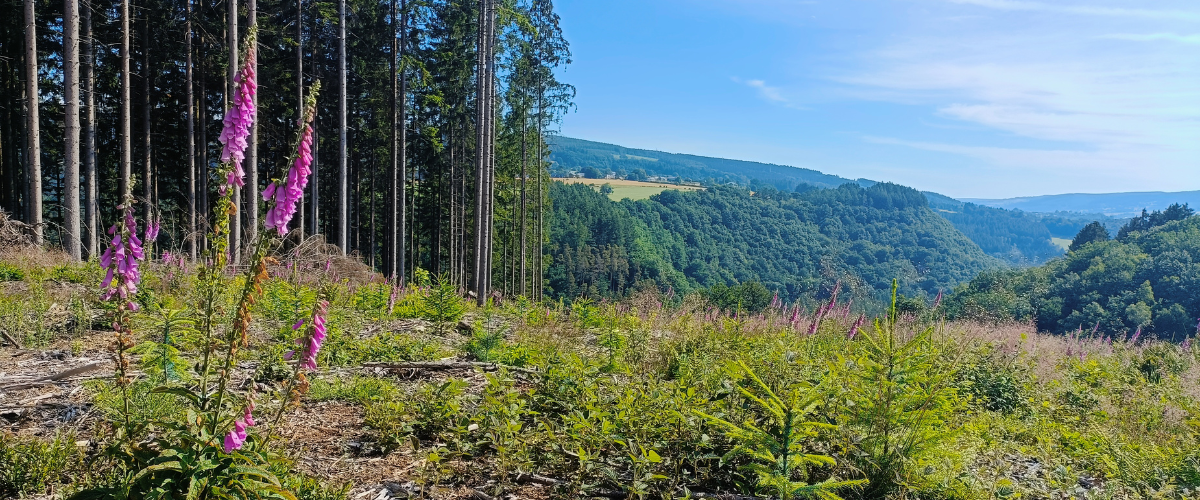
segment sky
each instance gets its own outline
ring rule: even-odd
[[[846,177],[894,182],[959,198],[998,198],[1080,192],[1175,191],[1200,189],[1200,1],[1184,0],[556,0],[574,60],[559,77],[577,88],[576,108],[562,119],[562,135],[638,148],[800,166]]]

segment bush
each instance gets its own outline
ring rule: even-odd
[[[49,440],[33,438],[22,438],[0,433],[0,497],[9,497],[42,494],[51,486],[81,480],[80,474],[85,470],[84,455],[76,445],[74,435],[57,435]]]
[[[9,281],[19,281],[23,280],[25,275],[23,270],[12,264],[4,262],[0,262],[0,282]]]

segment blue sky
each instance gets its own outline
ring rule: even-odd
[[[556,4],[575,59],[560,77],[578,88],[577,109],[563,118],[563,135],[641,148],[801,166],[847,177],[891,181],[956,197],[992,198],[1061,193],[1200,189],[1200,2],[1172,0],[558,0]]]

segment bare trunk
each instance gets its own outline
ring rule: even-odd
[[[95,83],[95,58],[91,16],[91,1],[84,0],[83,16],[85,33],[84,39],[85,43],[83,73],[86,101],[83,162],[86,178],[85,214],[88,238],[87,245],[87,255],[91,258],[98,257],[100,236],[98,232],[98,187],[96,153],[96,126],[94,89]]]
[[[339,169],[338,202],[338,246],[343,254],[347,253],[349,230],[349,200],[347,142],[347,99],[346,22],[346,0],[339,0],[338,5],[338,59],[339,97],[338,111],[339,123],[339,149],[338,153]]]
[[[78,0],[64,0],[63,33],[64,125],[65,132],[63,174],[65,182],[64,199],[64,246],[69,257],[77,261],[82,259],[82,248],[80,206],[80,151],[79,46],[79,23]]]
[[[474,233],[475,239],[473,280],[478,305],[483,306],[486,302],[486,280],[484,276],[486,260],[483,253],[487,251],[484,219],[486,206],[485,202],[486,162],[487,151],[485,144],[487,137],[485,131],[485,121],[487,101],[486,84],[486,24],[488,0],[480,0],[479,5],[477,64],[476,115],[476,177],[475,218]]]
[[[149,225],[153,219],[153,210],[156,201],[153,196],[152,156],[151,141],[151,101],[150,96],[152,73],[149,56],[150,48],[150,25],[148,17],[149,4],[147,3],[142,40],[142,45],[143,58],[141,67],[143,84],[142,93],[143,121],[144,136],[143,141],[143,185],[144,207],[144,222]]]
[[[297,10],[296,28],[297,52],[297,64],[296,68],[297,90],[297,112],[298,120],[303,120],[304,107],[303,62],[303,0],[297,0],[296,4]],[[299,206],[298,213],[299,221],[297,229],[298,237],[299,241],[303,241],[306,224],[305,217],[305,197],[302,195],[299,200]]]
[[[399,239],[397,246],[398,250],[398,283],[404,283],[407,273],[407,246],[408,242],[407,233],[408,226],[407,213],[407,174],[407,136],[406,132],[407,90],[407,81],[405,67],[402,60],[398,69],[400,74],[398,121],[399,131],[399,151],[398,166],[400,183],[399,188],[399,226],[396,235]],[[408,12],[406,0],[401,0],[401,34],[399,52],[402,58],[406,53],[407,45]]]
[[[38,72],[36,21],[34,0],[24,0],[24,11],[26,52],[25,56],[27,115],[27,144],[28,214],[28,222],[33,226],[35,243],[39,245],[43,243],[44,229],[42,213],[42,181],[39,115],[40,96],[38,88],[39,70]]]
[[[397,209],[398,193],[398,155],[397,132],[398,124],[397,109],[398,87],[398,70],[397,11],[397,5],[396,0],[391,0],[390,5],[391,48],[390,61],[391,98],[390,121],[390,140],[389,144],[390,160],[389,177],[390,175],[388,210],[388,226],[386,244],[387,248],[384,259],[385,273],[396,276],[398,219]]]
[[[521,162],[520,213],[520,246],[519,257],[520,261],[519,268],[519,293],[522,297],[527,295],[527,271],[526,267],[527,257],[527,181],[528,175],[527,170],[528,158],[527,137],[528,133],[527,128],[527,116],[525,102],[523,101],[522,115]]]
[[[251,126],[246,158],[247,165],[246,170],[247,174],[245,196],[246,201],[247,241],[252,242],[256,240],[258,232],[259,214],[260,208],[259,185],[258,152],[258,120],[254,120]],[[257,23],[256,0],[248,0],[247,6],[248,10],[248,29],[253,29]],[[253,98],[253,102],[256,108],[258,104],[258,93],[256,92]],[[253,71],[257,76],[257,58],[254,64]]]
[[[228,63],[226,97],[226,114],[233,103],[234,96],[236,91],[235,84],[239,58],[238,47],[238,31],[237,0],[229,0],[227,16],[227,43],[229,52]],[[235,208],[235,214],[231,217],[229,234],[230,238],[229,247],[232,254],[232,262],[240,263],[242,250],[241,245],[241,239],[242,227],[241,222],[243,209],[240,189],[232,188],[232,201]]]
[[[186,25],[185,38],[186,52],[185,67],[187,118],[187,155],[189,168],[188,213],[188,243],[190,258],[194,261],[198,258],[197,237],[197,165],[195,153],[195,100],[193,82],[193,19],[192,0],[185,0],[186,8]]]
[[[199,214],[198,220],[204,222],[199,229],[200,248],[207,250],[207,222],[210,215],[208,198],[209,190],[209,172],[207,126],[207,107],[206,76],[203,53],[206,41],[205,33],[202,28],[199,32],[200,40],[199,46],[201,51],[200,64],[198,69],[199,97],[197,105],[198,114],[197,119],[199,126],[199,166],[198,170]]]
[[[122,0],[121,5],[122,44],[121,51],[121,144],[120,187],[122,200],[132,195],[133,186],[132,169],[131,104],[130,48],[130,0]]]

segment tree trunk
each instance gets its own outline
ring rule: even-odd
[[[397,117],[398,75],[397,4],[396,0],[390,0],[390,31],[391,51],[389,60],[390,70],[391,97],[389,147],[390,157],[388,203],[384,204],[388,207],[387,223],[388,227],[385,242],[386,250],[384,259],[384,270],[386,276],[396,276],[395,266],[397,259],[397,247],[398,217],[397,210],[398,192],[398,152],[397,135],[398,121]]]
[[[126,198],[131,196],[133,188],[132,165],[131,108],[130,43],[130,0],[121,0],[121,29],[122,37],[121,56],[121,150],[120,179],[121,200],[122,204]]]
[[[203,223],[199,229],[200,248],[207,250],[207,239],[208,217],[210,216],[208,194],[209,196],[209,171],[207,129],[207,106],[206,77],[204,51],[206,44],[205,30],[199,29],[200,62],[198,69],[199,98],[197,108],[198,113],[197,120],[199,127],[199,148],[198,188],[200,200],[198,212],[202,214],[198,219]]]
[[[407,129],[406,125],[407,97],[407,82],[405,65],[401,59],[399,66],[400,79],[398,120],[399,132],[399,151],[398,166],[400,183],[399,188],[399,225],[396,235],[399,239],[397,244],[398,254],[398,283],[405,283],[407,274],[407,246],[408,242],[407,233],[408,226],[407,211],[407,174]],[[402,59],[406,55],[407,47],[408,15],[407,0],[401,0],[401,29],[399,53]]]
[[[523,98],[522,106],[521,171],[520,204],[520,246],[519,257],[520,261],[519,268],[519,293],[522,297],[527,295],[527,271],[526,267],[527,257],[527,177],[528,152],[527,141],[528,136],[527,125],[527,111],[526,102]]]
[[[187,158],[189,169],[188,186],[188,244],[190,257],[193,262],[198,258],[197,237],[197,165],[195,153],[195,100],[193,82],[193,19],[192,0],[185,0],[186,8],[185,48],[186,52],[185,65],[187,120]]]
[[[246,168],[247,176],[245,193],[246,205],[246,219],[247,223],[246,234],[248,245],[257,239],[260,207],[258,156],[258,124],[259,120],[255,120],[251,126],[246,158],[247,164]],[[256,0],[248,0],[247,6],[248,10],[248,29],[253,29],[257,23]],[[258,93],[256,92],[252,100],[257,109],[258,103]],[[258,74],[257,58],[253,68],[254,74]]]
[[[303,0],[297,0],[296,4],[297,10],[296,26],[297,56],[296,76],[297,82],[297,110],[298,122],[304,119],[304,107],[303,62]],[[302,195],[299,200],[297,233],[299,241],[303,242],[306,223],[305,218],[305,197]]]
[[[142,91],[143,123],[144,134],[143,141],[143,176],[144,218],[145,224],[149,225],[153,219],[153,212],[156,201],[153,196],[154,181],[152,174],[151,123],[151,81],[153,73],[150,67],[150,41],[149,5],[148,1],[145,8],[144,28],[142,35],[142,48],[143,56],[141,68],[143,84]]]
[[[99,234],[98,209],[98,189],[96,147],[95,80],[95,54],[91,15],[92,6],[90,0],[84,0],[83,16],[85,33],[84,38],[84,58],[86,62],[83,68],[83,75],[86,100],[83,162],[86,178],[85,214],[88,238],[87,243],[87,254],[90,258],[99,256],[99,242],[101,238]]]
[[[27,105],[27,155],[28,205],[28,222],[33,226],[35,243],[39,245],[43,244],[44,230],[42,211],[42,180],[39,114],[40,96],[38,88],[39,71],[38,70],[36,21],[34,0],[24,0],[26,93]]]
[[[339,163],[338,208],[338,246],[343,254],[347,253],[349,232],[349,205],[347,127],[347,96],[346,25],[346,0],[338,0],[338,63],[339,95],[338,113],[339,123],[339,144],[338,159]]]
[[[236,90],[235,81],[238,70],[239,53],[238,46],[238,23],[237,0],[228,0],[227,25],[227,43],[229,52],[228,63],[226,97],[226,114],[232,105]],[[233,263],[240,263],[242,250],[241,245],[241,237],[242,229],[241,222],[243,210],[241,196],[241,190],[234,187],[232,191],[232,201],[235,208],[235,213],[231,219],[229,233],[230,239],[229,246],[232,256]]]
[[[69,257],[77,261],[82,259],[82,248],[80,208],[80,158],[79,59],[79,23],[78,0],[64,0],[63,35],[64,127],[65,131],[63,173],[65,183],[64,200],[64,246]]]

